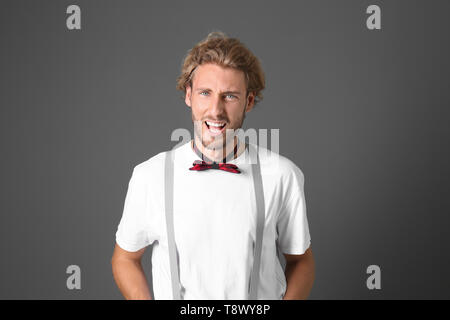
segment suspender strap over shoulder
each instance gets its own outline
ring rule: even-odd
[[[174,150],[170,150],[172,151],[167,152],[165,162],[165,209],[166,223],[168,246],[169,253],[170,271],[171,281],[172,285],[173,299],[176,300],[180,300],[180,289],[181,291],[180,285],[177,259],[175,241],[174,234],[173,211],[173,191],[174,177],[173,158]]]
[[[251,163],[255,202],[256,202],[256,228],[253,265],[251,272],[249,284],[249,300],[256,300],[259,281],[263,234],[265,221],[265,206],[261,172],[260,161],[257,149],[248,143]],[[172,286],[173,300],[181,300],[181,288],[179,274],[179,266],[175,241],[174,231],[173,204],[174,171],[173,158],[175,149],[166,152],[165,165],[165,212],[170,268],[170,273]]]
[[[265,220],[265,206],[263,189],[261,172],[260,161],[257,148],[253,148],[253,152],[249,151],[252,159],[251,164],[255,198],[256,204],[257,219],[256,224],[256,235],[254,251],[254,258],[253,269],[251,275],[250,287],[249,294],[249,300],[257,300],[257,290],[259,282],[261,256],[262,248],[262,243]]]

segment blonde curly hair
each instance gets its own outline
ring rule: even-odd
[[[265,76],[258,58],[242,43],[238,39],[228,37],[225,33],[218,31],[210,32],[207,37],[198,43],[191,49],[188,52],[183,61],[180,74],[177,79],[177,90],[184,92],[183,99],[186,93],[186,87],[192,86],[192,80],[195,69],[200,65],[206,63],[214,63],[222,67],[231,67],[243,71],[245,75],[247,88],[247,97],[250,92],[254,92],[255,98],[255,105],[263,99],[262,91],[265,87]]]

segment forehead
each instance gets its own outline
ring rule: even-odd
[[[233,68],[227,67],[223,67],[216,64],[207,63],[200,65],[195,69],[193,77],[193,88],[205,88],[221,90],[226,90],[245,91],[246,87],[245,79],[245,75],[243,71]]]

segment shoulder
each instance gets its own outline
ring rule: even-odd
[[[141,174],[147,171],[151,171],[153,169],[157,167],[164,161],[165,155],[167,151],[162,151],[164,152],[159,152],[158,154],[154,155],[146,160],[135,165],[133,169],[134,172],[137,173]]]
[[[279,176],[282,181],[292,181],[293,179],[297,180],[303,184],[304,180],[304,173],[296,163],[292,160],[285,156],[284,156],[277,152],[268,149],[264,147],[258,146],[258,154],[260,158],[262,171],[268,174],[273,174]]]
[[[142,178],[148,180],[149,177],[151,177],[153,181],[159,179],[159,178],[163,179],[164,173],[164,168],[166,159],[166,155],[170,152],[174,152],[177,155],[183,155],[183,153],[190,144],[185,144],[173,149],[171,149],[160,152],[152,156],[146,160],[135,165],[133,169],[133,175],[138,179]]]
[[[168,151],[162,151],[139,163],[134,165],[133,169],[132,174],[133,179],[140,181],[146,181],[148,182],[156,179],[160,176],[162,171],[164,167],[165,156]]]

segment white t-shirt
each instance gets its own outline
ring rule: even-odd
[[[195,160],[201,160],[188,142],[174,150],[174,168],[173,213],[175,240],[178,256],[182,299],[206,300],[221,299],[248,299],[250,275],[254,257],[253,248],[256,236],[256,209],[250,157],[248,148],[235,159],[228,161],[239,166],[240,174],[214,169],[202,171],[189,170]],[[304,192],[304,176],[302,171],[290,160],[259,145],[259,154],[266,212],[262,246],[258,294],[258,299],[282,300],[286,290],[286,282],[284,271],[286,261],[282,253],[293,254],[303,254],[310,245],[311,241],[307,219]],[[116,234],[116,242],[122,249],[134,252],[153,243],[152,259],[153,299],[173,300],[164,208],[164,177],[165,151],[135,166],[129,183],[123,213]]]

